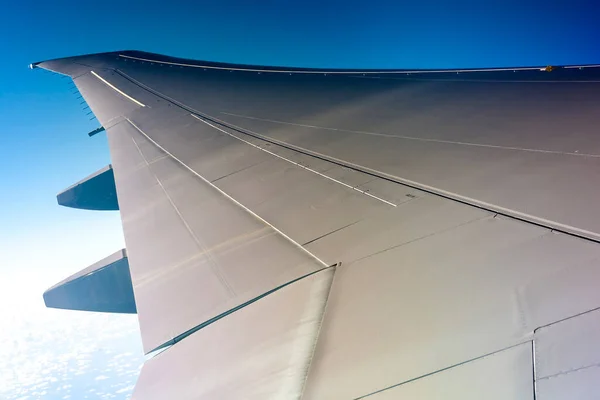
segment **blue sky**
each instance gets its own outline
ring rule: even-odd
[[[285,1],[205,2],[145,1],[55,2],[34,0],[4,4],[0,16],[0,127],[1,169],[0,224],[0,338],[5,345],[0,352],[0,398],[64,398],[70,393],[75,398],[128,397],[142,359],[135,317],[87,314],[44,309],[41,294],[44,288],[124,246],[118,213],[88,212],[57,207],[55,193],[110,162],[106,139],[102,134],[89,139],[85,134],[98,125],[81,108],[67,79],[25,68],[30,62],[70,55],[124,49],[135,49],[214,61],[316,67],[389,68],[446,68],[600,63],[598,13],[592,1],[547,2],[506,1],[424,1],[413,4],[401,1],[337,2]],[[84,371],[75,378],[68,378],[73,371]]]

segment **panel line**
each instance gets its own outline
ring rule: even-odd
[[[541,377],[536,380],[540,381],[538,380],[543,380],[555,378],[560,376],[578,372],[591,368],[596,368],[600,367],[600,363],[594,363],[585,366],[563,371],[550,375]]]
[[[239,305],[216,316],[207,320],[171,339],[148,352],[147,355],[151,353],[167,347],[169,347],[181,341],[198,331],[244,308],[249,306],[254,303],[259,301],[268,296],[297,282],[304,279],[330,269],[336,270],[334,269],[341,264],[339,262],[303,275],[283,284],[255,297]]]
[[[152,175],[181,221],[186,229],[193,239],[199,248],[209,261],[209,265],[214,274],[220,282],[226,289],[231,299],[237,295],[237,294],[220,270],[217,262],[211,251],[208,250],[202,243],[199,237],[195,234],[193,230],[186,220],[173,200],[161,181],[153,170],[146,157],[142,152],[138,144],[133,136],[130,136],[137,150],[144,161],[149,171]]]
[[[128,118],[125,119],[145,137],[157,147],[170,156],[182,166],[230,200],[255,217],[259,220],[273,229],[294,245],[320,263],[323,267],[328,267],[329,265],[307,249],[273,225],[234,198],[205,178],[171,153],[155,141]]]
[[[531,342],[531,340],[527,340],[495,351],[477,357],[454,364],[449,366],[408,380],[403,382],[398,383],[382,389],[377,390],[372,392],[355,398],[354,400],[358,400],[366,398],[371,396],[403,385],[409,383],[449,370],[453,368],[461,366],[471,362],[479,360],[499,353],[505,351],[512,349]]]
[[[383,133],[335,128],[289,122],[277,120],[262,118],[232,113],[222,111],[221,114],[242,118],[279,124],[309,128],[352,133],[391,138],[419,141],[437,143],[479,147],[528,152],[585,157],[600,158],[599,154],[584,153],[576,152],[568,152],[530,148],[486,144],[469,142],[465,142],[448,140],[397,135]]]
[[[332,181],[370,197],[380,201],[390,206],[397,207],[397,205],[391,202],[369,193],[368,191],[362,190],[343,182],[317,171],[307,167],[301,164],[294,161],[288,159],[270,151],[234,135],[216,126],[193,114],[189,114],[194,118],[210,126],[215,129],[256,148],[267,153],[299,167],[309,171],[327,179]]]
[[[537,371],[536,354],[535,335],[531,342],[532,347],[531,351],[532,357],[532,368],[533,388],[533,400],[537,400]]]

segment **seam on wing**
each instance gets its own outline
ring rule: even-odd
[[[582,371],[588,369],[596,367],[600,367],[600,363],[597,363],[593,364],[568,370],[559,372],[554,374],[538,378],[537,377],[537,381],[548,379],[551,379],[559,377],[563,375],[566,375]]]
[[[327,175],[307,167],[301,164],[288,159],[252,143],[236,136],[216,126],[193,114],[189,114],[194,118],[215,129],[249,145],[260,150],[294,165],[298,167],[311,172],[343,186],[367,196],[373,198],[393,207],[397,207],[397,205],[389,201],[369,193],[367,191],[360,189],[356,186],[353,186],[331,177]]]
[[[354,400],[358,400],[366,398],[371,396],[397,387],[405,384],[410,383],[429,376],[452,369],[453,368],[494,355],[504,351],[509,350],[528,343],[532,340],[527,340],[483,355],[467,360],[463,361],[435,371],[395,384],[385,388],[377,390],[372,392],[355,398]]]
[[[309,273],[270,290],[231,309],[208,320],[180,334],[168,341],[147,352],[147,354],[154,352],[168,346],[171,346],[184,339],[196,332],[217,321],[237,311],[246,307],[275,292],[301,280],[308,277],[334,267],[338,264],[333,264],[335,265],[325,267]]]
[[[493,219],[493,217],[489,215],[482,215],[484,216],[479,216],[456,225],[451,226],[413,239],[375,252],[356,259],[351,262],[354,263],[377,255],[383,253],[408,245],[412,243],[444,233],[461,227],[473,223],[481,221],[488,219]]]
[[[180,160],[167,150],[161,146],[133,123],[130,119],[126,118],[127,121],[147,139],[154,144],[154,145],[167,154],[184,167],[220,193],[246,211],[265,224],[269,226],[290,242],[295,246],[311,257],[323,266],[328,268],[328,264],[322,260],[300,244],[263,218],[231,196],[190,167]]]
[[[533,334],[537,333],[538,330],[557,324],[565,321],[571,319],[596,311],[600,310],[600,307],[596,307],[591,309],[590,309],[561,319],[544,325],[542,325],[534,329]],[[596,261],[596,258],[592,259]]]
[[[535,337],[533,337],[533,338],[531,342],[532,349],[531,347],[532,359],[532,371],[533,393],[533,400],[536,400],[537,396],[537,380],[536,378],[537,374],[538,362],[535,341]]]
[[[218,264],[212,255],[212,252],[206,250],[206,248],[191,228],[183,216],[160,180],[152,170],[148,161],[142,152],[134,138],[132,136],[131,138],[140,155],[145,162],[148,169],[162,190],[170,204],[182,222],[188,232],[192,237],[196,244],[204,254],[209,261],[210,268],[221,283],[227,290],[231,298],[237,295],[225,277],[221,272],[217,264]]]
[[[417,137],[401,135],[396,135],[378,132],[333,128],[313,125],[294,123],[270,119],[254,117],[245,115],[226,112],[219,112],[222,114],[247,119],[272,123],[277,124],[294,126],[332,131],[352,133],[396,139],[417,141],[437,143],[448,144],[460,146],[465,146],[478,147],[527,152],[585,157],[596,158],[600,158],[600,154],[582,153],[567,152],[532,148],[528,148],[508,146],[495,145],[480,143],[457,141],[429,138]]]

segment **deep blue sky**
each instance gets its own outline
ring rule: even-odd
[[[118,213],[88,212],[57,207],[55,193],[110,162],[105,136],[89,138],[84,134],[98,125],[87,117],[69,87],[69,80],[25,68],[29,63],[50,58],[93,52],[135,49],[214,61],[295,66],[371,68],[436,68],[547,65],[600,63],[600,22],[593,1],[539,1],[535,4],[524,1],[420,1],[416,4],[401,1],[321,2],[266,1],[257,6],[255,1],[184,4],[176,1],[104,1],[52,2],[33,0],[3,4],[0,13],[0,147],[1,151],[0,246],[0,311],[20,320],[10,326],[24,326],[19,332],[0,326],[0,334],[29,337],[32,343],[42,343],[37,334],[44,332],[44,343],[53,343],[50,333],[63,336],[76,329],[79,335],[94,337],[104,334],[84,316],[42,309],[41,293],[48,285],[124,246]],[[134,319],[108,318],[115,324],[122,324],[124,335],[104,342],[103,353],[90,361],[87,369],[116,362],[109,353],[126,342],[137,355],[140,351]],[[17,377],[36,373],[13,366],[10,378],[0,379],[0,398],[15,390]],[[109,379],[95,380],[92,374],[82,387],[102,387],[127,392]],[[36,321],[32,315],[42,315],[43,321],[60,319],[64,327],[51,330]],[[38,346],[24,347],[16,353],[30,351],[25,358],[48,357]],[[63,355],[75,351],[62,341],[55,351]],[[36,397],[61,398],[57,392],[40,393]],[[76,384],[73,397],[83,397]],[[132,356],[133,369],[142,358]]]

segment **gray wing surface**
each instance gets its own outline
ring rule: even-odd
[[[600,194],[600,142],[596,131],[600,123],[600,67],[433,71],[321,70],[234,65],[194,61],[135,51],[125,51],[52,60],[33,65],[71,76],[107,133],[135,301],[145,353],[163,349],[144,364],[133,399],[263,399],[450,398],[473,399],[590,399],[599,392],[600,338],[600,215],[595,206]]]

